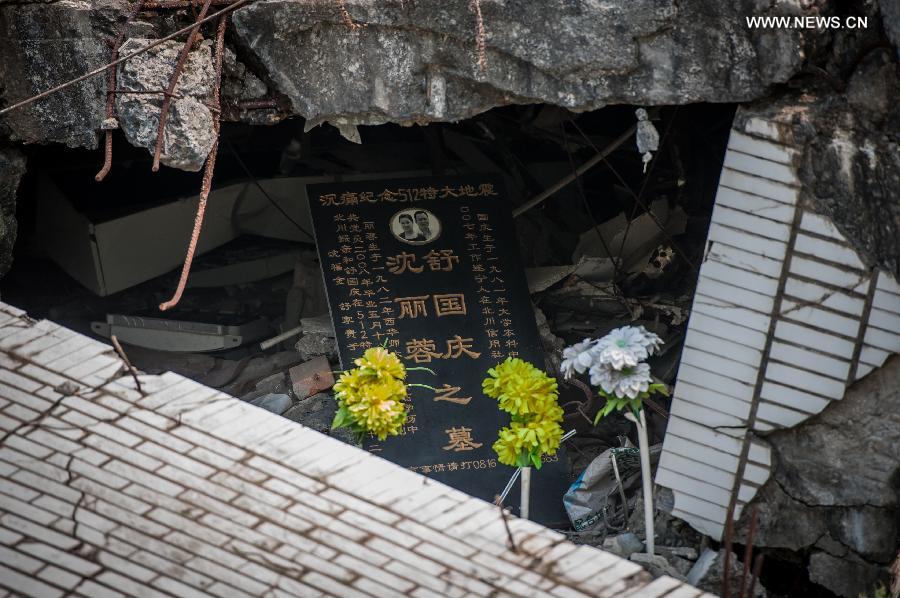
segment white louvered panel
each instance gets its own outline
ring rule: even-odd
[[[791,205],[744,192],[726,188],[720,188],[717,193],[716,200],[716,206],[724,206],[761,217],[787,223],[792,221],[795,210]]]
[[[732,130],[730,134],[728,145],[728,149],[737,151],[759,157],[768,160],[790,165],[797,153],[795,149],[782,145],[778,145],[747,135],[736,130]]]
[[[723,412],[710,407],[692,402],[688,396],[682,396],[679,401],[673,404],[671,408],[670,413],[690,420],[695,423],[699,424],[712,429],[742,429],[746,427],[746,419]]]
[[[820,259],[840,264],[858,270],[865,270],[865,266],[855,251],[849,247],[815,237],[800,233],[796,238],[794,247],[796,252],[802,253],[814,256]]]
[[[811,306],[798,306],[791,301],[786,301],[779,315],[782,319],[789,320],[795,323],[806,325],[830,331],[836,334],[855,339],[859,332],[860,323],[858,319],[840,315]]]
[[[770,468],[750,463],[746,464],[744,480],[757,485],[762,485],[768,478],[770,474]]]
[[[900,331],[900,314],[895,313],[873,307],[870,312],[869,321],[868,319],[869,325],[888,331]]]
[[[676,384],[675,394],[679,399],[683,399],[695,404],[746,420],[749,416],[751,403],[726,395],[719,391],[693,385],[680,379]]]
[[[861,364],[864,363],[871,366],[880,367],[892,353],[866,344],[863,344],[859,360]]]
[[[736,304],[766,314],[772,314],[774,306],[774,298],[745,288],[707,278],[702,282],[702,295],[716,302],[727,304]]]
[[[723,168],[719,181],[720,188],[724,187],[750,193],[791,205],[796,205],[798,196],[798,188],[750,175],[730,168]]]
[[[762,351],[731,339],[726,339],[708,334],[697,329],[688,330],[683,346],[722,356],[726,356],[741,363],[758,367],[762,358]]]
[[[799,280],[788,276],[785,287],[785,295],[795,298],[807,303],[821,305],[857,317],[862,315],[865,305],[865,295],[868,285],[867,280],[851,288],[844,292],[826,288],[813,283]],[[795,306],[796,302],[786,299],[783,304],[789,308]]]
[[[869,325],[866,330],[865,339],[865,343],[871,346],[893,353],[900,352],[900,335],[896,332],[891,332]]]
[[[849,374],[851,365],[849,360],[841,360],[828,356],[810,348],[803,348],[775,341],[770,348],[770,358],[784,363],[795,364],[800,367],[834,378],[845,380]]]
[[[670,418],[667,430],[667,434],[672,433],[682,438],[689,439],[702,440],[702,444],[707,446],[717,451],[722,451],[736,456],[740,454],[742,444],[740,440],[731,436],[699,425],[679,417],[674,416]]]
[[[758,487],[750,485],[744,485],[742,484],[739,489],[738,496],[738,502],[736,506],[736,517],[740,516],[739,514],[742,510],[742,505],[748,503],[754,498],[759,489]]]
[[[707,301],[695,301],[692,307],[692,312],[697,312],[728,321],[765,333],[768,331],[770,317],[757,312],[733,306],[722,307],[711,303]]]
[[[709,464],[705,461],[701,462],[696,460],[686,458],[671,452],[668,452],[660,456],[659,467],[674,471],[691,471],[696,478],[721,489],[730,492],[734,482],[734,472],[724,469],[720,469]]]
[[[753,116],[747,117],[744,123],[744,132],[751,135],[764,138],[770,143],[774,145],[790,145],[785,143],[785,134],[791,131],[785,131],[784,126],[772,122],[762,117]]]
[[[718,319],[692,311],[690,318],[689,334],[694,330],[700,331],[704,334],[727,339],[744,344],[748,347],[760,350],[764,348],[766,339],[765,334],[726,320]]]
[[[749,118],[743,131],[732,131],[722,173],[684,347],[657,482],[674,490],[674,512],[699,530],[721,538],[728,502],[734,500],[735,516],[769,478],[772,455],[764,441],[744,434],[751,413],[755,413],[754,432],[796,426],[844,396],[847,379],[855,369],[858,377],[884,361],[890,352],[900,351],[900,285],[884,273],[879,276],[877,290],[870,296],[870,271],[830,220],[811,212],[796,213],[799,192],[793,162],[797,152],[787,144],[770,142],[783,139],[781,127],[760,118]],[[782,296],[778,296],[780,279],[786,274]],[[789,271],[783,273],[788,252],[791,256]],[[861,326],[862,314],[867,314],[868,327]],[[743,449],[747,452],[747,461],[738,462]],[[866,341],[857,348],[863,329]],[[865,301],[872,296],[871,310]],[[790,229],[799,222],[795,235]],[[741,479],[734,479],[740,467]],[[732,500],[732,488],[739,492]]]
[[[775,338],[794,343],[802,346],[813,347],[832,356],[848,360],[852,359],[854,353],[855,345],[852,341],[796,324],[782,320],[775,325]]]
[[[788,223],[781,222],[758,216],[718,204],[714,208],[711,221],[716,224],[726,226],[759,236],[785,243],[789,240],[790,232],[790,227]]]
[[[771,403],[767,401],[761,400],[758,407],[757,413],[757,417],[762,420],[772,423],[776,428],[789,428],[795,426],[809,418],[811,414],[793,410]]]
[[[831,238],[843,242],[847,241],[830,220],[820,215],[811,212],[805,211],[801,217],[800,226],[801,230],[814,233],[822,236]]]
[[[872,372],[875,368],[871,366],[866,364],[860,363],[858,367],[857,372],[856,378],[857,380],[863,377]]]
[[[878,278],[876,289],[890,293],[900,298],[900,285],[894,278],[887,274],[883,273]]]
[[[672,452],[679,455],[693,460],[702,459],[707,463],[724,470],[735,471],[738,464],[738,460],[737,456],[721,451],[717,450],[705,445],[697,443],[690,439],[685,439],[675,435],[667,435],[664,441],[663,452]]]
[[[762,444],[759,440],[751,440],[750,445],[750,449],[748,455],[749,460],[764,466],[771,466],[771,452],[767,444]]]
[[[731,490],[723,488],[689,476],[682,471],[675,471],[665,468],[660,465],[657,470],[657,477],[663,485],[682,492],[694,497],[724,507],[728,506]]]
[[[742,172],[766,179],[775,181],[789,185],[797,185],[798,181],[793,167],[769,160],[734,151],[727,151],[723,166]]]
[[[883,275],[879,277],[879,281],[874,294],[872,303],[873,307],[894,313],[900,314],[900,296],[881,288],[881,280],[888,277]]]
[[[791,260],[790,273],[796,276],[806,278],[839,288],[853,288],[861,282],[860,273],[843,269],[839,267],[833,266],[811,259],[795,255]]]
[[[753,272],[757,274],[767,276],[773,279],[778,279],[781,272],[786,246],[781,247],[781,254],[771,251],[765,256],[748,251],[743,246],[738,247],[725,242],[721,240],[710,243],[704,263],[717,262],[732,267]],[[703,285],[709,280],[718,280],[707,268],[699,280],[697,285]],[[740,239],[728,239],[732,242],[738,242]]]
[[[684,347],[681,358],[683,362],[714,371],[722,375],[751,385],[755,383],[757,377],[758,363],[749,365],[737,361],[728,356],[722,356],[688,347]]]
[[[760,397],[774,403],[812,414],[819,412],[831,403],[831,399],[805,391],[784,386],[771,381],[764,381],[761,388]]]
[[[700,515],[684,510],[680,509],[676,506],[672,511],[672,515],[685,521],[702,534],[715,538],[721,538],[725,528],[719,523],[707,519]],[[691,497],[679,495],[675,505],[679,505],[690,501]],[[715,516],[711,512],[714,508],[701,506],[697,509],[709,516]],[[724,520],[726,515],[722,515],[720,520]],[[726,509],[715,509],[724,511]]]
[[[774,362],[770,362],[766,368],[765,379],[800,389],[807,389],[815,393],[829,398],[838,399],[842,398],[846,386],[844,381],[829,378],[794,367]]]
[[[747,233],[740,230],[716,224],[712,224],[709,229],[708,240],[714,242],[721,242],[733,247],[738,247],[747,252],[753,253],[776,260],[783,260],[786,253],[786,244],[775,242],[770,239]]]
[[[748,402],[752,400],[753,388],[752,386],[721,375],[713,371],[704,369],[702,366],[696,367],[688,363],[682,362],[679,372],[679,380],[684,380],[695,385],[707,388],[715,388],[728,395]]]

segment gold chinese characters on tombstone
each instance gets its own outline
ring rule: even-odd
[[[484,396],[480,387],[487,370],[508,357],[519,357],[541,365],[543,357],[508,205],[496,180],[489,176],[312,185],[308,189],[310,208],[342,365],[347,367],[368,348],[381,345],[398,354],[408,366],[425,366],[436,372],[415,377],[432,388],[411,388],[406,426],[400,436],[365,446],[373,453],[489,501],[502,490],[513,470],[499,464],[491,447],[503,420],[495,401]],[[535,519],[549,523],[566,520],[559,497],[566,491],[567,473],[552,457],[536,480],[532,510]]]

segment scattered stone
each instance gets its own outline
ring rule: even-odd
[[[278,394],[268,393],[249,402],[251,404],[276,414],[281,415],[291,407],[292,401],[288,395],[282,394]]]
[[[166,124],[161,160],[162,164],[190,171],[200,171],[214,142],[212,111],[207,105],[211,101],[214,82],[211,41],[198,44],[189,54],[171,102]],[[138,91],[161,91],[166,90],[176,62],[183,45],[182,41],[170,41],[162,44],[118,66],[118,85],[120,89]],[[116,96],[116,106],[122,131],[133,145],[147,148],[152,155],[156,144],[161,108],[164,97],[162,93],[145,93],[133,94],[121,93]],[[120,55],[132,52],[151,43],[151,39],[131,38],[121,46]]]
[[[663,576],[669,576],[684,582],[686,578],[681,572],[671,565],[665,557],[657,554],[651,555],[642,552],[632,554],[628,559],[639,564],[651,574],[655,578]]]
[[[61,395],[66,396],[73,396],[81,389],[78,385],[70,381],[66,381],[53,388],[53,390]]]
[[[689,572],[686,578],[687,582],[700,589],[719,595],[722,591],[722,587],[724,575],[724,563],[726,551],[722,549],[717,552],[709,549],[705,549]],[[743,565],[733,552],[729,564],[730,574],[729,583],[731,596],[740,596],[741,579],[743,575]],[[758,581],[750,598],[765,598],[768,594]],[[749,577],[746,582],[749,588]]]
[[[331,364],[323,355],[314,359],[291,368],[289,374],[294,395],[297,399],[305,399],[311,395],[331,388],[335,382]]]
[[[635,553],[638,553],[644,550],[644,542],[637,537],[634,533],[628,532],[608,537],[603,541],[602,548],[621,557],[626,558]]]
[[[257,382],[255,386],[256,390],[263,390],[269,393],[278,394],[286,394],[288,390],[285,374],[279,371],[263,378]]]
[[[287,410],[283,415],[285,417],[317,431],[332,436],[349,444],[357,445],[352,435],[346,428],[332,430],[331,426],[337,407],[337,402],[331,393],[319,393],[301,401]]]
[[[680,547],[656,546],[654,551],[668,558],[676,557],[690,561],[696,561],[699,555],[697,549],[690,547]]]
[[[301,319],[303,330],[302,335],[294,346],[304,362],[319,356],[324,356],[331,360],[336,360],[337,356],[336,340],[333,326],[329,315],[325,314],[321,316]]]

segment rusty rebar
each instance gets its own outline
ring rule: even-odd
[[[335,0],[342,22],[349,30],[353,31],[357,29],[365,27],[365,25],[354,22],[345,5],[344,0]]]
[[[183,34],[189,31],[199,24],[201,25],[242,7],[257,1],[258,0],[238,0],[219,11],[183,28],[178,30],[143,47],[112,62],[94,69],[75,78],[17,102],[0,110],[1,116],[47,97],[102,73],[109,68],[125,62]]]
[[[217,154],[220,132],[220,115],[222,66],[224,54],[224,39],[227,22],[227,18],[223,15],[220,20],[217,28],[215,54],[215,81],[213,91],[213,102],[216,108],[213,112],[213,125],[214,141],[206,162],[204,170],[198,207],[192,232],[179,281],[172,298],[168,301],[160,304],[159,309],[165,311],[177,305],[185,289],[204,220],[206,206],[211,187]]]
[[[138,14],[145,0],[137,0],[123,24],[119,33],[112,46],[110,62],[115,64],[118,58],[119,49],[123,42],[126,34],[128,25]],[[105,112],[106,119],[111,119],[115,117],[115,97],[114,93],[116,86],[116,67],[110,65],[107,76],[107,94]],[[104,152],[104,163],[100,170],[95,176],[96,182],[101,182],[110,171],[112,164],[113,140],[113,131],[108,129],[105,133]]]
[[[482,73],[485,72],[487,64],[486,53],[486,34],[481,7],[480,0],[470,0],[470,6],[475,13],[476,23],[476,35],[477,63]]]
[[[154,152],[152,168],[154,172],[159,170],[160,161],[165,133],[165,129],[171,102],[171,95],[174,91],[184,68],[188,56],[193,46],[202,21],[206,15],[212,0],[204,0],[204,3],[193,27],[190,31],[181,51],[169,82],[160,112],[157,137]]]
[[[745,548],[744,560],[740,587],[739,598],[745,598],[745,591],[752,561],[753,547],[758,521],[758,505],[754,503],[751,513],[751,518],[748,530]]]
[[[136,389],[140,394],[144,395],[142,388],[136,369],[129,360],[116,335],[112,334],[110,337],[111,342],[116,352],[125,365],[132,377],[136,385]]]
[[[144,6],[144,10],[152,10],[183,9],[192,7],[195,3],[193,0],[145,0]],[[211,0],[211,6],[230,6],[239,0]]]
[[[761,574],[761,570],[763,565],[764,559],[764,555],[761,553],[757,555],[754,563],[752,575],[749,588],[748,597],[752,598],[754,594],[756,584]]]
[[[730,573],[732,542],[732,538],[734,522],[732,513],[729,511],[724,532],[724,541],[725,553],[723,567],[722,592],[721,593],[722,598],[730,598]]]

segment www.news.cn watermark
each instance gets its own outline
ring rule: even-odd
[[[868,16],[748,16],[746,17],[747,26],[752,29],[866,29],[868,25]]]

